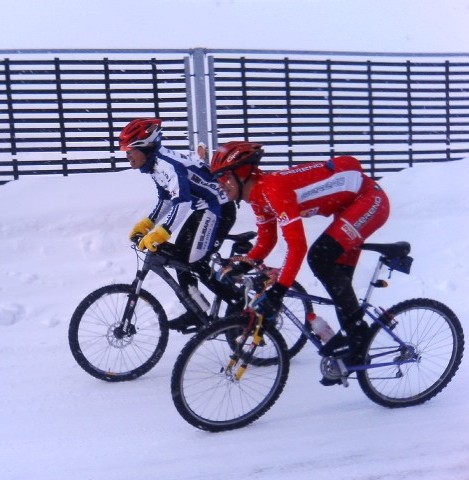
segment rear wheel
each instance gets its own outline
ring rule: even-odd
[[[166,314],[160,303],[149,293],[142,289],[137,300],[130,327],[126,333],[122,329],[123,318],[129,295],[135,291],[131,285],[115,284],[103,287],[93,292],[83,299],[76,309],[70,321],[68,336],[70,349],[77,363],[89,374],[99,379],[112,382],[132,380],[148,372],[161,358],[167,345],[169,329]]]
[[[401,346],[385,331],[377,324],[372,325],[372,336],[365,357],[368,364],[376,367],[357,372],[358,381],[364,393],[375,403],[391,408],[412,406],[424,403],[435,396],[445,388],[452,379],[458,369],[462,359],[464,347],[464,339],[462,327],[456,315],[444,304],[430,299],[411,299],[398,304],[389,309],[381,318],[385,324],[391,322],[393,326],[392,330],[406,345]],[[385,363],[389,365],[377,366]]]
[[[265,341],[256,350],[254,354],[257,359],[264,354],[271,358],[275,357],[277,361],[268,365],[259,365],[250,361],[250,349],[253,338],[253,332],[249,330],[244,338],[240,338],[239,333],[247,330],[247,324],[239,316],[211,324],[197,333],[186,345],[181,352],[174,366],[171,382],[172,397],[176,408],[182,417],[193,426],[201,429],[215,432],[240,428],[253,422],[269,410],[281,394],[287,380],[289,369],[289,358],[287,354],[285,341],[280,333],[273,327],[267,326],[263,334]],[[235,344],[226,338],[238,337]]]
[[[303,334],[293,323],[282,310],[279,314],[276,320],[276,328],[280,331],[286,342],[288,349],[288,353],[291,358],[298,354],[308,341],[308,337]],[[303,323],[303,326],[307,332],[311,332],[311,323],[308,319],[309,315],[313,313],[313,306],[310,300],[306,299],[301,299],[297,297],[289,297],[287,293],[283,300],[283,304]],[[295,281],[290,288],[291,290],[305,294],[307,293],[302,285]]]

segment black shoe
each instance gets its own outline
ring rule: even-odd
[[[185,313],[176,318],[172,320],[168,321],[168,325],[169,329],[179,331],[183,333],[191,333],[197,331],[202,325],[199,319],[191,312],[185,312]]]
[[[342,331],[339,331],[324,345],[320,347],[319,352],[320,355],[326,357],[333,356],[331,357],[341,358],[351,353],[351,346],[349,343],[349,337],[343,334]]]
[[[345,335],[340,331],[335,335],[324,345],[319,350],[319,354],[326,357],[331,356],[337,358],[341,358],[359,355],[363,347],[369,339],[370,329],[367,323],[363,321],[359,321],[347,329]]]
[[[340,378],[334,379],[330,379],[325,377],[321,377],[323,378],[318,382],[320,383],[324,386],[328,386],[339,385],[343,384]]]

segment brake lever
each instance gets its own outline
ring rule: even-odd
[[[252,277],[248,276],[244,276],[246,277],[243,277],[243,282],[245,286],[244,291],[244,298],[245,308],[249,307],[250,303],[255,299],[250,299],[249,293],[253,288],[253,282],[254,284]]]
[[[133,245],[133,247],[137,247],[141,240],[143,239],[144,235],[138,234],[137,234],[130,238],[130,239]]]
[[[215,269],[217,265],[221,265],[222,261],[221,259],[221,255],[217,252],[216,252],[211,255],[210,260],[210,272],[209,279],[214,279],[216,270]]]

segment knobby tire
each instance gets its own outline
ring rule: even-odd
[[[114,284],[99,288],[83,299],[74,312],[70,322],[68,336],[70,349],[76,361],[87,373],[101,380],[112,382],[118,382],[132,380],[143,375],[153,368],[160,359],[166,349],[169,332],[166,313],[160,303],[148,292],[142,289],[138,298],[132,320],[135,330],[133,334],[118,338],[115,333],[122,319],[128,296],[134,291],[132,285],[122,284]]]
[[[407,300],[390,308],[381,318],[386,324],[391,317],[396,324],[393,331],[399,338],[416,350],[417,362],[373,368],[357,372],[358,382],[365,395],[377,404],[391,408],[407,407],[421,404],[436,396],[449,384],[460,366],[464,349],[464,336],[460,322],[452,310],[440,302],[424,298]],[[394,362],[405,360],[400,352],[396,351],[398,344],[376,323],[372,325],[371,339],[366,350],[366,362],[370,364],[388,361]],[[379,358],[376,354],[387,353]]]
[[[264,333],[265,343],[256,350],[257,359],[262,349],[270,350],[265,355],[278,359],[273,365],[258,365],[248,362],[247,369],[240,380],[234,379],[227,366],[233,353],[239,353],[242,360],[246,361],[246,349],[252,339],[252,332],[243,348],[233,346],[232,342],[227,339],[243,330],[247,325],[242,318],[236,316],[212,324],[204,328],[193,336],[180,353],[174,366],[171,381],[171,391],[174,404],[181,416],[190,424],[199,429],[215,432],[230,430],[243,427],[253,422],[266,413],[274,404],[282,392],[288,378],[289,366],[289,358],[285,341],[281,334],[274,327],[266,326]]]

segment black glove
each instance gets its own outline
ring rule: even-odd
[[[222,269],[219,273],[219,280],[229,279],[236,282],[236,278],[241,276],[247,273],[252,269],[253,269],[256,263],[245,256],[236,256],[231,258],[227,266]]]
[[[229,273],[229,275],[234,276],[244,275],[254,268],[252,263],[249,263],[241,260],[237,262],[232,264],[232,267]]]
[[[278,283],[274,283],[272,287],[259,297],[253,304],[253,306],[257,313],[261,314],[268,320],[273,320],[277,315],[279,311],[282,306],[283,297],[286,292],[288,288]]]

